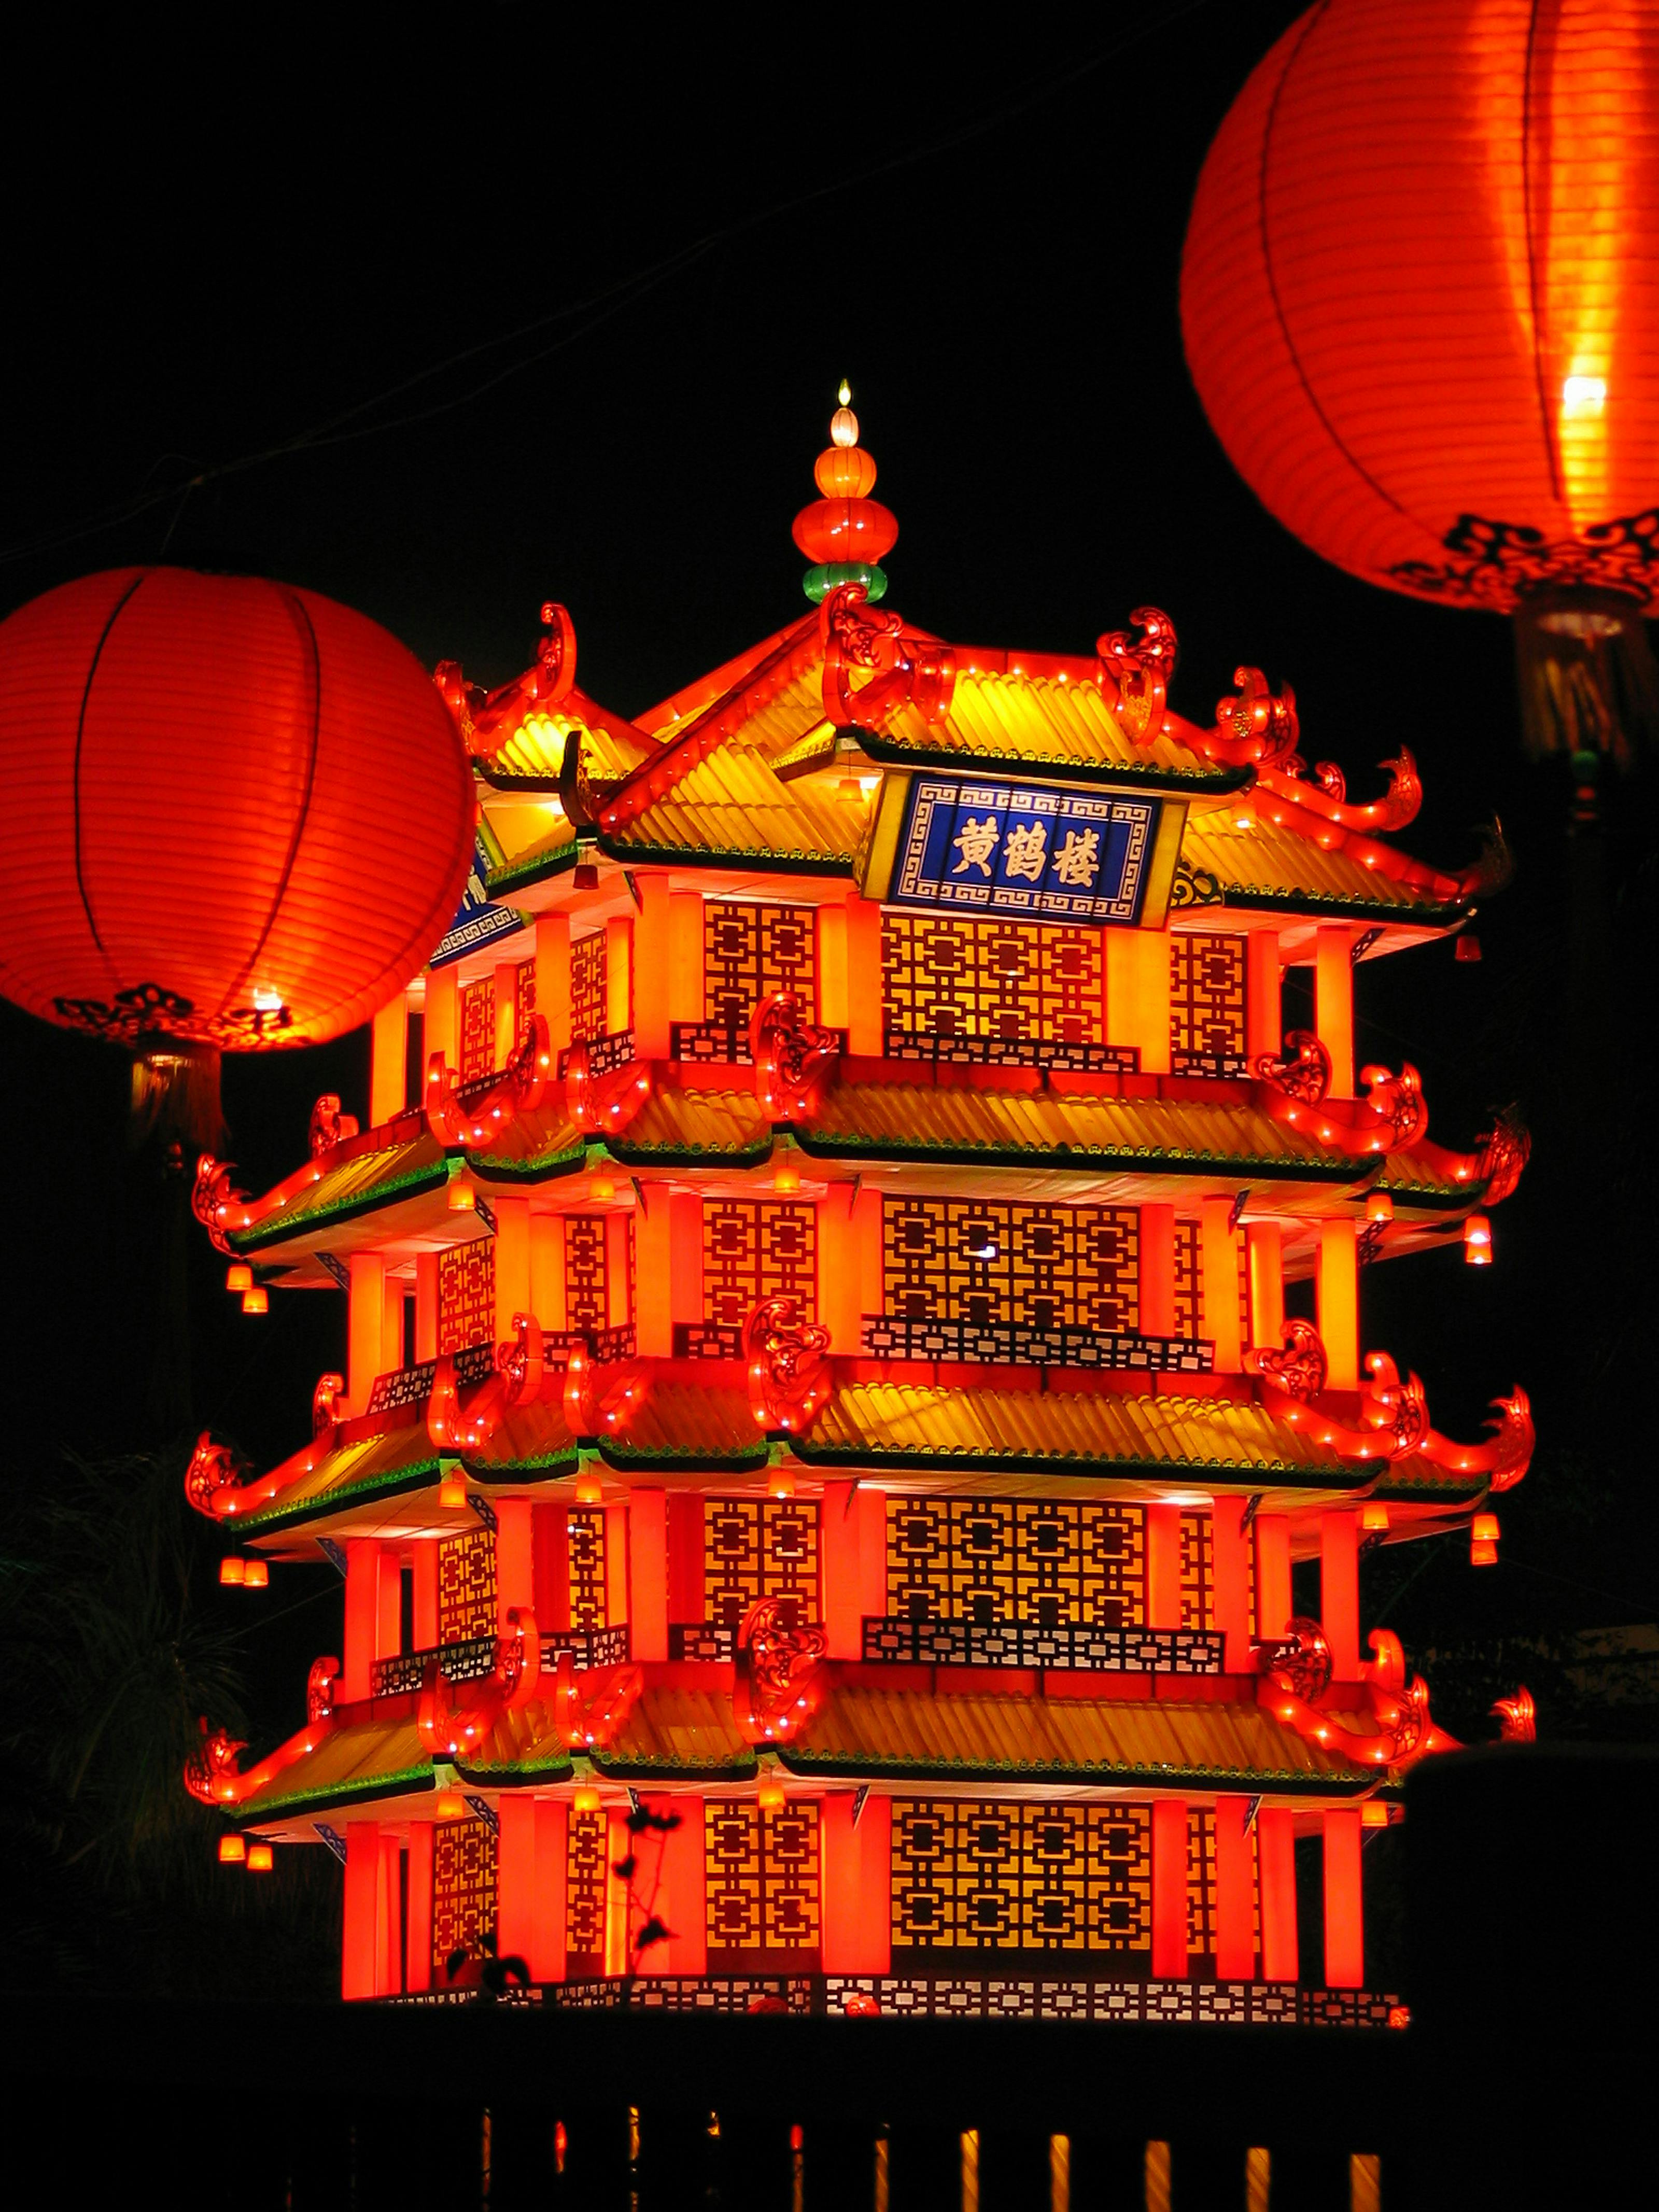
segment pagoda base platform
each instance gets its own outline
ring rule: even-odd
[[[1398,1996],[1362,1990],[1262,1982],[1207,1983],[1064,1978],[800,1974],[787,1975],[608,1978],[519,1987],[493,2000],[474,1984],[368,2002],[426,2008],[496,2003],[566,2011],[638,2010],[727,2014],[775,2013],[835,2016],[872,2001],[883,2017],[1270,2027],[1395,2030],[1408,2025],[1408,2013]]]

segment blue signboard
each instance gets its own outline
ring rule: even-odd
[[[1133,926],[1139,922],[1164,806],[1159,800],[1087,788],[1030,786],[918,774],[908,793],[886,897],[890,903],[972,915]]]
[[[489,901],[486,891],[486,875],[489,862],[481,839],[477,841],[458,915],[427,964],[431,968],[449,964],[501,938],[515,933],[526,926],[526,916],[511,908]]]

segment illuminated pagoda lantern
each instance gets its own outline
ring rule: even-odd
[[[1447,1743],[1395,1638],[1361,1618],[1361,1553],[1462,1527],[1478,1564],[1498,1542],[1492,1498],[1526,1472],[1532,1425],[1517,1389],[1473,1443],[1437,1431],[1419,1382],[1365,1340],[1364,1268],[1450,1243],[1482,1264],[1527,1141],[1504,1121],[1455,1151],[1432,1139],[1417,1071],[1355,1066],[1354,995],[1371,961],[1458,933],[1503,877],[1501,850],[1448,874],[1398,848],[1420,793],[1405,753],[1379,800],[1350,802],[1334,768],[1304,769],[1292,698],[1248,670],[1206,726],[1173,710],[1174,629],[1151,609],[1076,658],[951,645],[890,611],[881,562],[896,536],[845,395],[795,538],[811,562],[802,617],[631,721],[580,690],[569,618],[550,605],[536,666],[488,698],[449,665],[437,677],[474,761],[483,823],[471,896],[422,980],[377,1018],[365,1126],[319,1103],[307,1162],[261,1197],[204,1160],[196,1206],[238,1280],[349,1302],[348,1373],[319,1382],[304,1447],[265,1473],[204,1437],[188,1486],[226,1535],[231,1579],[325,1555],[344,1577],[343,1644],[313,1668],[305,1727],[255,1765],[206,1720],[189,1784],[228,1816],[225,1848],[321,1844],[343,1860],[346,1996],[446,1996],[520,1969],[543,2001],[1386,2025],[1391,2001],[1365,1984],[1361,1847],[1398,1814],[1404,1772]],[[1322,1865],[1323,1956],[1297,1954],[1297,1843]]]

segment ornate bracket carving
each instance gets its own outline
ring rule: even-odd
[[[223,1729],[210,1733],[205,1717],[198,1719],[199,1743],[182,1770],[185,1784],[191,1795],[205,1804],[234,1803],[246,1791],[248,1779],[239,1771],[238,1753],[246,1747],[245,1741],[231,1739]]]
[[[1255,1060],[1253,1071],[1256,1079],[1279,1093],[1302,1104],[1316,1105],[1324,1101],[1331,1081],[1332,1064],[1328,1052],[1315,1032],[1297,1029],[1285,1034],[1279,1060],[1265,1054]]]
[[[813,1625],[784,1626],[784,1607],[777,1598],[763,1598],[748,1611],[737,1638],[733,1716],[740,1733],[751,1743],[787,1741],[811,1716],[821,1700],[823,1684],[821,1670],[827,1651],[827,1638],[822,1628]]]
[[[307,1718],[313,1723],[332,1718],[335,1697],[341,1668],[338,1657],[323,1656],[314,1661],[308,1672],[307,1692]]]
[[[539,610],[544,634],[538,645],[536,664],[528,671],[488,695],[465,679],[460,662],[440,662],[434,680],[468,751],[474,757],[492,758],[517,732],[532,709],[546,711],[562,703],[574,689],[576,665],[576,638],[571,617],[562,604],[548,601]]]
[[[314,1103],[309,1121],[308,1139],[310,1154],[314,1159],[336,1145],[359,1134],[359,1124],[356,1116],[342,1113],[338,1094],[323,1094]]]
[[[441,1051],[428,1056],[424,1115],[434,1139],[447,1148],[461,1146],[477,1147],[499,1139],[518,1114],[533,1112],[541,1103],[553,1066],[546,1018],[532,1013],[517,1047],[504,1068],[488,1084],[462,1086]]]
[[[204,1153],[198,1158],[190,1205],[194,1218],[205,1228],[214,1249],[230,1258],[237,1256],[227,1237],[225,1224],[228,1216],[246,1205],[248,1194],[233,1186],[234,1164],[216,1162],[211,1155]]]
[[[514,1340],[496,1346],[496,1369],[502,1380],[506,1403],[515,1407],[531,1403],[539,1396],[544,1373],[544,1333],[535,1315],[515,1311],[513,1317]]]
[[[556,1723],[568,1747],[580,1751],[602,1751],[618,1735],[643,1686],[642,1668],[634,1662],[577,1673],[572,1654],[568,1650],[558,1653],[551,1691],[544,1701],[551,1706]]]
[[[851,581],[827,592],[820,609],[819,630],[823,656],[821,689],[824,714],[836,726],[878,727],[902,707],[912,706],[928,724],[939,720],[949,708],[956,679],[955,658],[949,647],[907,631],[897,614],[871,610],[865,585]],[[851,680],[854,671],[869,672],[867,680],[855,690]]]
[[[417,1733],[424,1747],[435,1758],[458,1759],[478,1749],[507,1711],[524,1705],[534,1693],[540,1678],[540,1642],[534,1615],[527,1607],[508,1610],[505,1633],[498,1640],[495,1668],[482,1682],[465,1685],[465,1700],[458,1699],[441,1672],[439,1655],[434,1653],[426,1662],[416,1713]]]
[[[1134,744],[1149,746],[1164,730],[1169,688],[1174,678],[1178,651],[1176,632],[1170,618],[1157,608],[1143,607],[1131,611],[1132,632],[1106,632],[1097,640],[1097,682],[1123,734]]]
[[[337,1373],[328,1373],[321,1376],[314,1389],[312,1412],[313,1437],[321,1437],[334,1425],[338,1417],[338,1401],[344,1393],[345,1382],[343,1376]]]
[[[816,1112],[823,1090],[834,1077],[842,1048],[839,1032],[810,1026],[801,1019],[801,1002],[793,992],[781,992],[761,1001],[750,1020],[749,1035],[757,1097],[764,1113],[774,1121],[807,1120]]]
[[[1305,1403],[1312,1401],[1324,1389],[1328,1369],[1327,1352],[1312,1322],[1292,1316],[1284,1323],[1282,1348],[1253,1347],[1245,1353],[1246,1370],[1264,1378],[1280,1390]]]
[[[1213,732],[1206,734],[1205,745],[1211,756],[1229,766],[1270,769],[1288,763],[1295,753],[1300,731],[1293,690],[1287,684],[1279,694],[1273,693],[1261,671],[1242,666],[1234,672],[1238,692],[1221,698],[1216,708],[1217,723]]]
[[[1423,787],[1413,755],[1403,746],[1398,756],[1378,764],[1389,780],[1382,798],[1361,805],[1347,803],[1345,776],[1335,763],[1316,763],[1309,782],[1298,780],[1291,771],[1295,764],[1287,761],[1262,771],[1263,788],[1340,829],[1368,834],[1387,833],[1407,827],[1416,817],[1422,805]]]
[[[1486,1474],[1492,1493],[1500,1493],[1517,1485],[1527,1474],[1535,1446],[1535,1431],[1527,1393],[1517,1385],[1508,1398],[1500,1397],[1491,1401],[1494,1417],[1486,1424],[1492,1440],[1485,1445],[1460,1445],[1432,1431],[1421,1446],[1424,1455],[1461,1474]]]
[[[1488,1206],[1498,1205],[1513,1193],[1529,1159],[1532,1140],[1516,1106],[1512,1104],[1497,1113],[1492,1130],[1479,1140],[1479,1172],[1486,1182],[1485,1202]]]
[[[1534,1742],[1537,1739],[1535,1703],[1528,1689],[1522,1685],[1510,1697],[1498,1698],[1489,1710],[1500,1722],[1500,1741],[1507,1742]]]
[[[207,1517],[217,1520],[222,1516],[218,1501],[223,1492],[240,1491],[250,1470],[228,1446],[213,1443],[209,1430],[200,1433],[184,1477],[185,1495],[192,1507]]]
[[[1297,1615],[1287,1620],[1285,1639],[1274,1645],[1265,1647],[1262,1654],[1267,1670],[1305,1702],[1312,1704],[1328,1688],[1333,1672],[1332,1652],[1321,1622],[1310,1617]]]
[[[801,1320],[797,1300],[787,1296],[763,1299],[751,1310],[744,1324],[743,1338],[750,1402],[757,1422],[763,1430],[799,1435],[808,1431],[832,1391],[832,1372],[829,1357],[830,1331],[818,1322]]]
[[[563,1384],[563,1410],[567,1426],[573,1437],[596,1440],[624,1431],[644,1402],[648,1389],[647,1371],[635,1361],[623,1361],[604,1366],[592,1361],[581,1343],[573,1341],[568,1351]]]
[[[600,1075],[592,1073],[589,1044],[584,1042],[573,1044],[565,1057],[566,1112],[574,1127],[586,1133],[608,1138],[619,1133],[631,1123],[651,1095],[651,1078],[647,1066],[630,1060]]]
[[[1395,1077],[1383,1065],[1368,1065],[1360,1070],[1360,1080],[1367,1091],[1366,1106],[1370,1111],[1389,1125],[1394,1133],[1385,1150],[1390,1153],[1409,1148],[1427,1133],[1428,1113],[1419,1073],[1410,1062],[1403,1062],[1400,1074]]]

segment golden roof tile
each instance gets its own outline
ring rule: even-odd
[[[293,1813],[307,1807],[319,1810],[359,1797],[382,1797],[432,1787],[433,1767],[413,1721],[364,1721],[331,1726],[310,1752],[304,1753],[237,1806],[235,1816],[240,1822],[256,1824],[274,1815]]]

